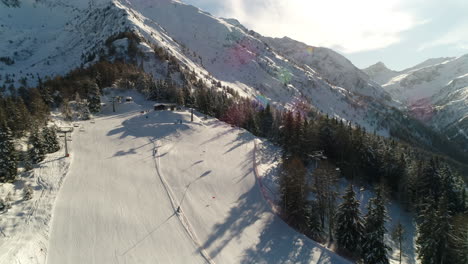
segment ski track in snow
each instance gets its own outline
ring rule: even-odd
[[[215,263],[208,254],[202,246],[200,242],[183,211],[180,207],[183,199],[177,204],[176,200],[175,200],[173,192],[170,187],[165,180],[159,169],[161,167],[160,162],[159,156],[155,156],[155,162],[154,160],[155,167],[157,174],[167,193],[172,205],[172,208],[175,210],[179,209],[179,212],[176,214],[178,218],[195,244],[199,247],[201,255],[203,256],[208,263]],[[156,150],[157,147],[156,142],[149,140],[153,145]],[[184,194],[188,191],[188,186]]]
[[[208,263],[213,264],[215,263],[210,257],[201,244],[199,240],[185,215],[183,211],[180,207],[182,203],[186,193],[190,185],[188,185],[184,193],[184,196],[178,204],[177,202],[173,193],[173,192],[161,173],[159,168],[161,167],[159,156],[157,153],[157,149],[162,145],[157,143],[159,142],[148,139],[151,144],[153,145],[154,165],[157,176],[163,186],[172,205],[172,209],[173,209],[175,213],[178,207],[180,209],[179,213],[174,214],[179,218],[180,222],[184,227],[187,233],[193,241],[195,245],[199,248],[202,256]],[[127,250],[124,254],[128,252]],[[131,129],[125,128],[129,130]]]

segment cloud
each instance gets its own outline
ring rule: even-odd
[[[443,35],[425,43],[419,46],[418,51],[423,51],[432,48],[443,46],[451,46],[460,49],[464,50],[468,50],[468,20],[461,22]]]
[[[384,1],[366,0],[345,1],[335,0],[320,1],[316,0],[230,0],[218,1],[214,0],[198,0],[206,4],[210,2],[218,5],[222,4],[222,8],[215,15],[235,18],[248,27],[264,35],[276,37],[288,36],[315,46],[323,46],[335,48],[342,52],[349,53],[383,48],[401,41],[401,33],[406,31],[422,23],[410,11],[403,8],[403,0],[388,0]]]

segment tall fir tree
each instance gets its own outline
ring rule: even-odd
[[[49,153],[53,153],[59,150],[60,148],[59,142],[58,141],[56,132],[55,128],[51,127],[44,127],[42,131],[42,136],[44,140],[45,148],[46,152]]]
[[[88,88],[88,106],[91,113],[97,113],[101,111],[101,107],[100,92],[99,88],[97,84],[93,82],[90,82],[86,84]]]
[[[306,170],[301,160],[295,156],[284,160],[280,180],[280,191],[282,210],[283,215],[288,223],[289,223],[303,232],[307,229],[307,223],[305,218],[307,215],[305,212],[306,208],[305,181],[305,176]]]
[[[336,226],[335,235],[338,248],[354,255],[357,256],[360,251],[360,246],[363,236],[363,230],[364,228],[360,210],[360,202],[356,199],[356,195],[353,189],[353,185],[349,185],[345,193],[342,198],[343,202],[339,205],[335,219],[336,219]]]
[[[388,215],[384,204],[384,200],[380,188],[376,188],[376,197],[369,200],[368,211],[365,217],[364,230],[364,238],[362,242],[362,250],[361,255],[363,263],[384,264],[389,264],[388,253],[390,249],[384,242],[384,236],[386,232],[385,223],[388,218]]]
[[[37,121],[41,123],[45,123],[47,117],[49,116],[50,112],[48,105],[45,103],[39,90],[35,88],[30,88],[29,91],[29,95],[30,99],[29,104],[29,110],[35,119]],[[26,104],[29,101],[25,101]]]
[[[5,124],[0,125],[0,182],[11,182],[16,178],[17,172],[18,155],[14,147],[13,139],[12,138],[11,133],[8,128]]]
[[[316,199],[316,213],[320,220],[321,226],[323,228],[325,228],[325,221],[328,225],[328,230],[329,240],[331,243],[334,239],[333,234],[336,210],[336,201],[338,194],[336,190],[336,184],[338,181],[338,172],[328,161],[325,160],[321,161],[315,161],[320,164],[313,172],[314,181],[313,186],[313,191],[315,195]]]
[[[399,253],[399,263],[401,264],[402,260],[403,248],[403,242],[405,235],[405,231],[403,226],[400,221],[399,221],[392,231],[392,238],[397,244],[398,249]]]
[[[456,215],[452,218],[453,228],[453,234],[450,238],[449,251],[449,261],[452,263],[468,264],[468,212]]]
[[[271,132],[273,121],[273,117],[270,104],[266,104],[268,105],[261,111],[260,116],[260,128],[261,136],[269,138],[272,133]]]
[[[39,133],[38,128],[35,128],[31,133],[29,140],[30,149],[29,150],[29,156],[34,164],[36,164],[44,160],[46,152],[46,146],[43,139],[42,134]]]
[[[449,239],[452,234],[451,216],[448,210],[448,206],[446,197],[442,196],[438,203],[431,197],[429,197],[419,215],[418,236],[416,241],[418,257],[421,261],[421,264],[442,264],[449,263],[447,256]]]

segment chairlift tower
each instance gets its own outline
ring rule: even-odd
[[[112,101],[113,112],[117,112],[115,110],[115,103],[116,99],[120,96],[112,96],[112,98],[111,96],[112,100],[111,103]]]
[[[73,132],[74,127],[59,127],[58,133],[59,132],[64,134],[64,139],[65,153],[65,157],[68,157],[69,155],[68,150],[67,137],[67,133],[69,133]]]

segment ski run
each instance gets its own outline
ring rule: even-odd
[[[144,100],[136,93],[130,93],[136,101],[117,104],[115,114],[111,104],[104,108],[101,115],[92,120],[79,122],[79,129],[75,128],[69,143],[70,158],[62,158],[63,150],[48,156],[33,172],[38,183],[46,176],[50,178],[45,186],[37,185],[33,200],[24,202],[24,213],[30,215],[10,229],[9,239],[3,241],[1,263],[186,263],[349,263],[344,259],[292,229],[274,213],[272,193],[263,177],[269,171],[271,163],[273,152],[259,151],[255,157],[255,144],[264,144],[246,131],[196,113],[192,123],[190,111],[184,109],[173,111],[153,111],[151,103]],[[21,208],[7,212],[20,213]]]

